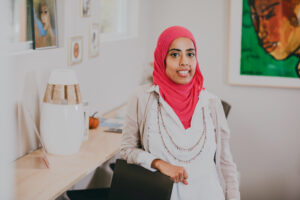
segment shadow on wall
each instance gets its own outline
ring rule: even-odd
[[[35,130],[35,125],[39,132],[40,126],[40,116],[41,94],[39,86],[37,79],[38,75],[36,71],[31,71],[26,74],[24,81],[24,85],[22,95],[17,103],[16,107],[17,117],[17,124],[18,130],[16,140],[17,147],[16,152],[16,157],[19,157],[38,148],[40,143],[36,135]]]
[[[116,162],[116,159],[120,158],[118,154],[112,158],[104,163],[96,169],[94,174],[88,186],[88,188],[106,188],[110,187],[112,179],[113,173],[112,169],[110,168],[110,164]]]
[[[241,199],[246,200],[300,200],[300,192],[299,188],[300,182],[300,169],[295,169],[298,167],[292,162],[289,164],[294,165],[290,170],[299,172],[288,176],[285,172],[278,173],[277,176],[265,174],[263,178],[254,182],[252,185],[243,186],[239,189],[241,189]]]

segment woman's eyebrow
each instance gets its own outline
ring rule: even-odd
[[[270,5],[266,6],[266,8],[262,9],[261,12],[264,12],[270,9],[270,8],[274,8],[273,7],[280,4],[279,2],[276,2]]]
[[[173,51],[181,51],[181,49],[171,48],[173,49],[169,49],[168,52]]]
[[[181,49],[173,48],[171,49],[169,49],[168,52],[173,51],[183,51]],[[190,49],[186,49],[185,51],[194,51],[196,49],[192,48],[188,48]]]
[[[190,48],[185,51],[195,51],[195,49],[194,48]]]

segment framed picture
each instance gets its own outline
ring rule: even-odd
[[[261,0],[230,0],[230,23],[229,44],[228,80],[230,84],[239,85],[267,86],[274,87],[281,87],[300,88],[300,12],[297,11],[300,5],[299,0],[271,0],[267,1]]]
[[[71,65],[77,64],[82,62],[83,56],[83,40],[82,36],[77,36],[69,39],[68,52],[68,64]]]
[[[91,14],[91,0],[81,0],[81,16],[84,17],[89,17]]]
[[[58,40],[57,35],[56,5],[56,1],[54,0],[32,0],[32,12],[33,22],[32,27],[33,31],[33,49],[52,48],[57,47]]]
[[[99,55],[99,51],[100,37],[99,39],[100,32],[100,28],[99,24],[93,24],[90,26],[89,37],[89,57],[95,57]]]

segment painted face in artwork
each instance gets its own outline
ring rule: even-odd
[[[95,43],[96,39],[96,34],[97,33],[93,32],[92,41],[92,43]]]
[[[40,18],[41,21],[45,30],[47,30],[49,28],[50,24],[50,16],[48,6],[46,4],[42,4],[44,5],[40,6],[39,12]]]
[[[249,0],[249,4],[251,9],[253,25],[258,36],[260,45],[264,48],[266,52],[276,59],[281,60],[285,59],[292,54],[299,54],[300,52],[300,0]]]
[[[82,7],[83,11],[83,15],[86,16],[89,14],[90,5],[90,1],[88,0],[83,0],[83,6],[82,4],[83,8]]]
[[[182,37],[175,39],[171,44],[168,51],[165,61],[166,65],[166,73],[169,78],[174,82],[178,84],[185,84],[189,83],[192,79],[195,73],[195,70],[197,62],[195,52],[195,48],[193,43],[191,39]]]
[[[79,45],[80,44],[76,43],[75,42],[73,52],[74,58],[78,58],[79,54]]]

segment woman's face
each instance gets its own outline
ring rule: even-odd
[[[175,39],[171,44],[168,51],[165,61],[166,65],[166,73],[169,78],[174,82],[178,84],[185,84],[189,83],[192,79],[195,73],[195,70],[197,62],[195,52],[195,48],[193,43],[191,39],[182,37]]]
[[[280,60],[287,58],[290,54],[295,52],[300,46],[300,22],[298,21],[300,16],[300,2],[295,4],[293,4],[287,1],[273,0],[256,0],[253,7],[251,8],[253,23],[259,39],[260,45],[264,48],[266,52],[272,55],[275,59]],[[292,25],[292,19],[296,25]],[[292,16],[289,20],[288,16]]]
[[[44,6],[41,6],[39,13],[40,12],[41,23],[42,22],[44,29],[47,29],[49,27],[50,23],[50,16],[48,7],[46,5],[42,5]]]

